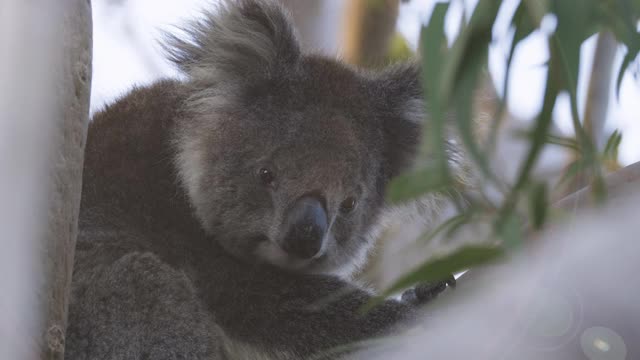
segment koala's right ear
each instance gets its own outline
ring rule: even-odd
[[[172,61],[187,75],[192,79],[216,82],[220,81],[234,83],[251,81],[259,77],[268,77],[280,69],[290,68],[301,56],[300,45],[288,14],[277,2],[261,0],[221,0],[216,9],[204,14],[204,18],[193,23],[184,30],[188,38],[184,39],[174,35],[168,35],[169,41],[166,47]]]
[[[426,112],[422,87],[420,66],[412,61],[404,64],[392,66],[385,70],[376,79],[376,90],[378,109],[382,123],[382,128],[384,139],[383,153],[384,151],[383,171],[387,180],[396,176],[410,165],[415,158],[421,138],[422,128],[426,120]]]

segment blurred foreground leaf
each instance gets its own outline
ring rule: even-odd
[[[389,185],[387,196],[388,201],[392,203],[398,203],[414,199],[419,196],[429,192],[444,190],[449,186],[448,180],[440,173],[436,171],[431,167],[427,167],[416,171],[403,174],[393,179]]]
[[[544,224],[546,219],[549,206],[548,199],[548,193],[546,183],[538,183],[533,185],[529,193],[530,197],[529,202],[530,210],[530,214],[532,221],[534,229],[541,229]]]
[[[445,63],[447,51],[447,44],[444,30],[445,16],[449,7],[449,3],[438,3],[435,7],[428,25],[421,30],[421,51],[423,62],[422,70],[425,101],[429,108],[430,120],[428,125],[424,129],[422,154],[426,154],[432,161],[432,172],[436,173],[435,177],[446,181],[449,177],[448,155],[446,145],[448,138],[445,121],[445,103],[441,93],[442,81],[442,74]]]
[[[418,267],[409,273],[399,279],[379,296],[375,298],[363,307],[362,311],[367,311],[376,306],[386,298],[392,294],[420,283],[438,281],[448,278],[450,275],[472,267],[483,265],[495,261],[504,255],[503,249],[499,247],[474,245],[463,247],[446,256],[428,261]]]

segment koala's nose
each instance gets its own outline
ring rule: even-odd
[[[321,250],[328,226],[328,219],[326,211],[321,200],[314,197],[306,196],[297,200],[287,213],[285,227],[285,236],[281,245],[286,252],[303,259],[308,259],[313,257]]]

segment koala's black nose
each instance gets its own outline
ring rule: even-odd
[[[286,252],[306,260],[311,258],[321,250],[328,226],[328,218],[325,208],[319,199],[312,197],[302,197],[295,202],[286,215],[285,232],[285,236],[281,245]]]

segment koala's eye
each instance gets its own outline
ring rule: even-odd
[[[350,213],[356,206],[357,202],[356,198],[351,196],[347,198],[341,203],[340,207],[340,211],[343,213]]]
[[[275,177],[272,171],[266,168],[261,168],[258,172],[258,176],[261,182],[266,185],[270,185],[274,183]]]

